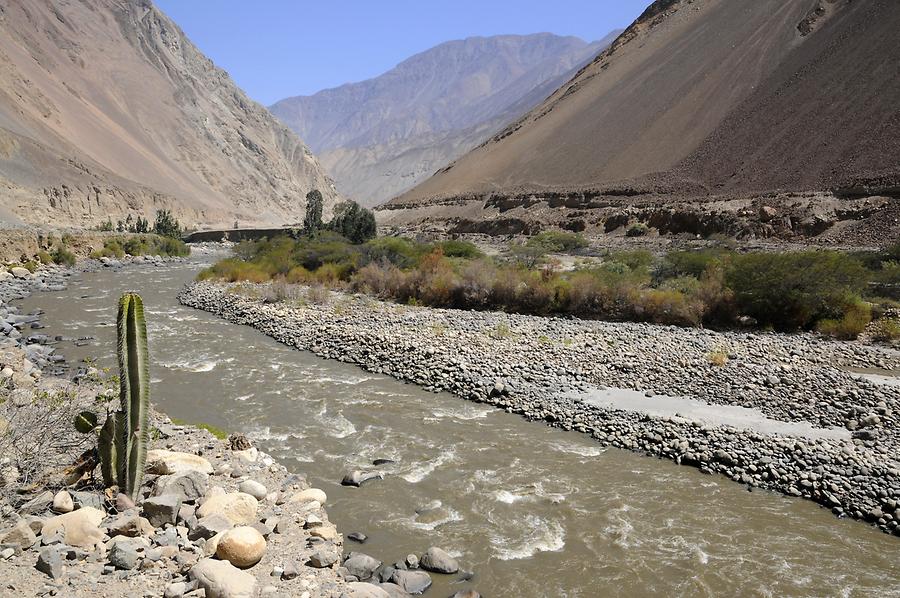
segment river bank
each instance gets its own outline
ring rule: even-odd
[[[875,346],[827,341],[811,335],[724,333],[693,329],[417,308],[378,302],[366,297],[332,294],[327,298],[299,293],[297,302],[265,303],[265,286],[198,283],[186,288],[179,298],[184,304],[214,313],[232,322],[252,326],[284,343],[329,358],[351,363],[436,391],[445,390],[472,401],[489,404],[563,429],[579,431],[604,444],[667,458],[726,476],[752,488],[763,488],[810,499],[831,509],[837,515],[866,520],[886,532],[899,534],[900,469],[896,461],[898,389],[843,370],[851,367],[895,371],[900,363],[896,352]],[[803,423],[813,433],[773,434],[752,425],[723,425],[713,417],[702,419],[609,407],[596,396],[606,387],[632,389],[642,395],[698,398],[707,404],[746,407],[766,421]]]
[[[61,292],[78,272],[122,268],[122,261],[82,261],[78,270],[46,265],[33,273],[20,268],[0,272],[0,379],[0,574],[5,590],[20,595],[103,596],[201,596],[231,598],[258,596],[352,596],[354,591],[337,572],[344,542],[325,512],[326,495],[255,447],[241,434],[224,440],[201,428],[173,424],[167,416],[154,410],[151,415],[153,431],[147,471],[138,504],[104,489],[94,476],[73,471],[72,464],[91,447],[91,437],[76,433],[71,422],[81,409],[102,410],[107,400],[115,395],[115,383],[96,368],[83,364],[74,380],[49,374],[66,360],[54,350],[58,342],[79,340],[43,335],[39,311],[23,314],[8,303],[38,291]],[[127,262],[146,268],[181,261],[176,259],[136,258]]]

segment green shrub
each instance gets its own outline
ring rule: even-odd
[[[256,283],[264,282],[270,279],[269,273],[259,267],[258,265],[231,258],[228,258],[217,263],[213,266],[202,271],[198,276],[198,280],[219,279],[229,282],[247,281]]]
[[[615,263],[620,263],[626,265],[630,271],[642,277],[649,277],[650,270],[654,262],[654,257],[649,251],[641,250],[636,250],[632,251],[626,251],[610,253],[607,259],[608,262]]]
[[[328,226],[330,230],[338,233],[355,244],[361,244],[375,237],[377,230],[374,213],[351,201],[339,204],[335,209],[335,214]]]
[[[59,265],[63,265],[69,267],[73,267],[76,263],[76,255],[60,244],[55,250],[52,255],[53,262]]]
[[[649,229],[646,224],[640,223],[635,223],[628,226],[626,230],[626,237],[637,237],[646,235],[648,233]]]
[[[44,250],[40,250],[37,254],[37,258],[40,263],[46,265],[54,262],[53,258],[50,253]]]
[[[484,256],[483,252],[473,243],[467,241],[457,240],[448,240],[440,243],[439,245],[444,255],[448,257],[465,259],[470,260],[480,258]]]
[[[120,241],[118,238],[113,238],[105,240],[103,249],[98,251],[99,255],[96,257],[101,257],[120,258],[124,257],[125,253]]]
[[[39,263],[33,260],[29,260],[21,265],[25,268],[30,272],[33,273],[39,268]]]
[[[872,326],[872,339],[881,342],[887,342],[900,339],[900,321],[896,318],[883,318],[876,321]]]
[[[869,304],[856,300],[847,305],[842,316],[838,319],[824,319],[819,322],[817,326],[818,331],[823,334],[846,340],[851,340],[856,338],[864,331],[871,321],[871,308]]]
[[[154,233],[163,237],[169,237],[175,239],[180,239],[182,235],[182,230],[180,224],[177,219],[173,216],[169,210],[158,210],[153,228]],[[137,232],[150,232],[146,230],[134,231]]]
[[[366,264],[373,262],[386,262],[401,268],[406,268],[415,265],[418,261],[427,251],[426,246],[401,237],[381,237],[367,241],[362,247],[363,261]]]
[[[542,249],[546,252],[568,252],[583,248],[588,246],[588,242],[581,234],[555,230],[542,232],[528,239],[525,245],[529,247],[533,247]]]
[[[727,253],[716,250],[699,250],[697,251],[679,251],[668,253],[660,262],[656,269],[655,278],[661,280],[683,276],[692,276],[699,279],[707,269],[721,264],[727,257]]]
[[[736,306],[741,313],[755,318],[761,325],[770,324],[777,329],[786,330],[809,327],[819,320],[836,317],[839,306],[846,305],[850,297],[859,296],[866,285],[867,274],[860,262],[845,254],[831,251],[807,251],[786,253],[753,253],[733,256],[729,262],[725,277],[727,286],[733,290]]]
[[[311,234],[323,228],[323,223],[322,219],[324,199],[320,191],[315,189],[306,194],[307,205],[305,210],[304,225],[304,230],[307,234]]]

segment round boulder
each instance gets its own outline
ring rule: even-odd
[[[266,542],[262,534],[253,527],[243,526],[226,531],[219,540],[216,549],[216,556],[222,560],[226,560],[236,567],[243,568],[249,568],[259,562],[266,552]]]
[[[244,480],[239,487],[239,491],[251,495],[259,501],[264,500],[268,492],[264,485],[254,480]]]

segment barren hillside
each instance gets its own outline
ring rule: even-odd
[[[185,224],[280,223],[302,220],[306,193],[314,187],[323,191],[330,207],[338,197],[319,163],[298,137],[247,96],[185,37],[179,28],[147,0],[80,0],[72,3],[49,0],[0,0],[0,202],[6,223],[18,219],[28,222],[88,226],[130,213],[151,216],[157,208],[172,208]]]
[[[493,232],[532,228],[551,223],[577,229],[617,230],[629,222],[640,222],[664,232],[749,234],[765,236],[832,235],[834,241],[900,234],[892,217],[873,230],[878,214],[895,214],[900,176],[900,46],[894,42],[900,26],[900,4],[884,0],[760,0],[754,3],[719,0],[658,0],[604,52],[545,102],[476,149],[383,208],[382,221],[398,226],[430,226],[448,230]],[[870,220],[866,231],[855,230],[863,220]],[[767,207],[765,220],[757,217],[763,203]]]

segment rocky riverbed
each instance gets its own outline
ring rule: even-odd
[[[104,397],[115,395],[96,368],[84,366],[75,381],[44,374],[63,360],[52,345],[58,341],[40,333],[40,313],[22,314],[8,302],[38,291],[61,291],[76,270],[46,265],[33,273],[19,266],[0,271],[0,376],[4,385],[0,394],[0,569],[5,592],[27,595],[103,596],[239,596],[268,595],[343,596],[349,588],[333,568],[340,562],[343,540],[324,512],[325,494],[286,470],[239,435],[223,442],[204,429],[174,425],[164,414],[152,413],[153,440],[139,503],[104,489],[94,475],[73,473],[72,466],[90,447],[91,439],[74,432],[72,418],[81,409],[103,410]],[[80,263],[80,270],[123,267],[123,261],[107,259]],[[153,266],[172,261],[159,258],[134,258],[128,263]]]
[[[839,515],[865,520],[884,531],[900,535],[900,465],[896,462],[898,389],[845,371],[849,368],[898,370],[898,354],[890,348],[828,341],[812,335],[729,333],[622,323],[610,323],[410,307],[379,302],[367,297],[292,290],[287,301],[273,302],[277,294],[265,286],[200,283],[186,288],[180,298],[184,304],[209,311],[233,322],[253,326],[280,341],[327,358],[349,362],[435,391],[446,390],[469,400],[490,404],[533,420],[591,436],[600,443],[663,457],[713,473],[719,473],[750,487],[765,488],[816,501]],[[648,398],[659,395],[700,399],[708,404],[748,407],[772,420],[804,423],[813,430],[833,426],[845,432],[832,436],[771,434],[757,429],[698,420],[677,414],[660,416],[634,410],[608,408],[589,399],[603,387],[638,390]]]
[[[174,424],[163,413],[152,413],[153,441],[138,504],[103,487],[94,475],[74,473],[72,465],[91,448],[91,437],[76,434],[71,422],[80,409],[104,410],[104,404],[115,396],[114,382],[89,363],[69,369],[55,347],[67,341],[81,347],[95,339],[43,335],[40,310],[24,314],[8,303],[38,291],[63,292],[74,274],[105,269],[116,271],[126,267],[153,267],[183,260],[154,258],[85,260],[75,270],[47,265],[32,273],[24,268],[0,269],[0,495],[0,573],[6,591],[24,595],[103,596],[140,596],[235,598],[258,596],[345,597],[382,598],[422,593],[432,584],[431,576],[455,573],[460,569],[455,559],[437,547],[389,565],[357,551],[343,556],[343,537],[326,516],[326,492],[309,486],[303,474],[291,473],[239,434],[222,441],[205,429]],[[78,371],[74,381],[53,374]],[[459,591],[458,597],[478,598],[475,591]]]

